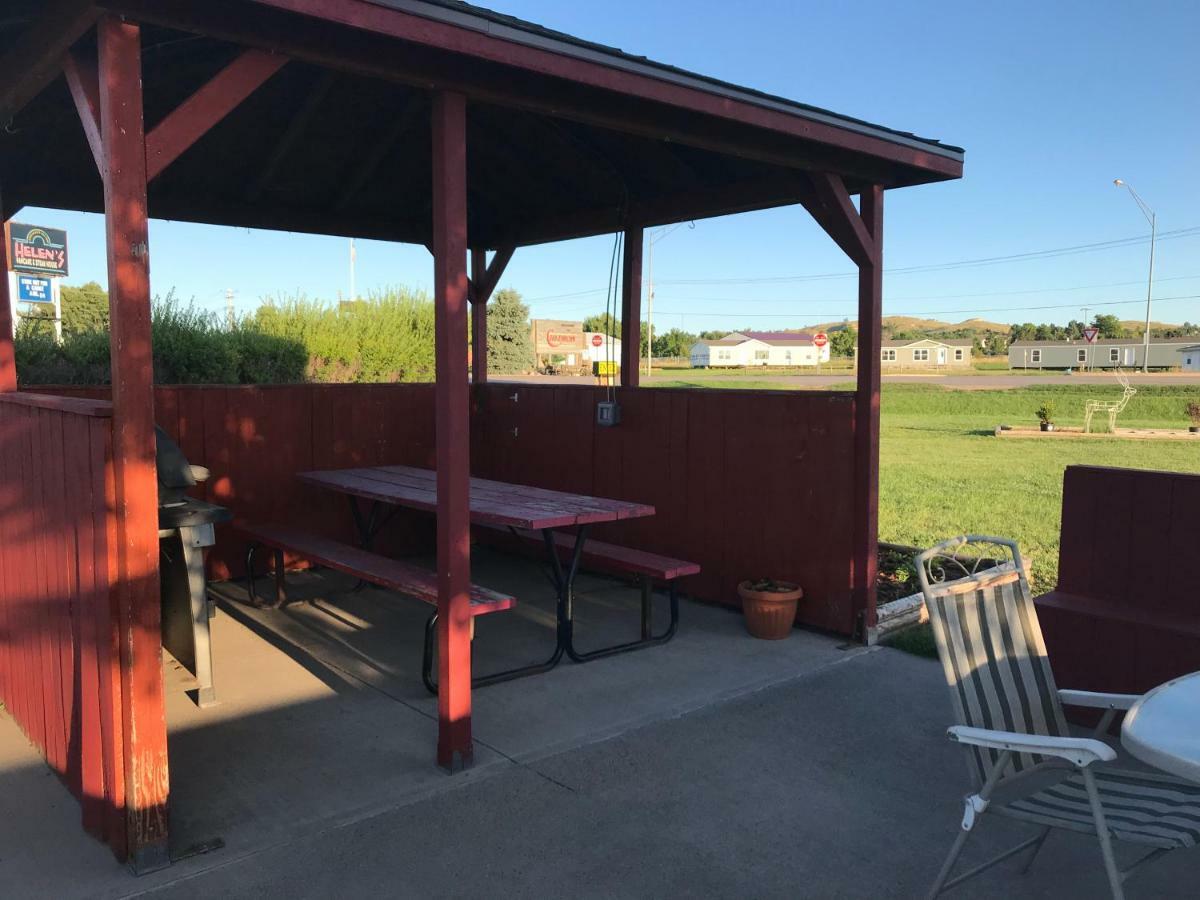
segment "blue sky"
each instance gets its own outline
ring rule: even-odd
[[[558,0],[492,0],[494,9],[675,65],[967,148],[963,181],[888,192],[885,220],[885,314],[927,314],[955,322],[976,315],[1001,322],[1081,319],[1083,306],[1133,319],[1144,314],[1147,242],[1039,259],[918,272],[899,269],[1083,245],[1146,235],[1149,228],[1130,196],[1111,185],[1114,177],[1126,178],[1157,212],[1160,233],[1200,226],[1200,121],[1195,64],[1200,5],[1192,2],[1008,2],[1000,4],[925,2],[799,3],[789,0],[734,4],[692,0],[612,0],[604,4],[565,4]],[[665,237],[655,246],[656,329],[790,328],[854,315],[855,282],[846,259],[799,208],[696,222]],[[226,288],[233,288],[239,310],[252,310],[265,295],[297,293],[329,299],[349,290],[346,240],[155,222],[151,231],[152,280],[156,294],[174,290],[205,308],[222,309]],[[501,284],[521,291],[538,317],[573,318],[603,309],[611,238],[598,238],[518,251]],[[1154,318],[1163,322],[1200,321],[1200,238],[1199,233],[1158,243]],[[358,242],[359,292],[394,284],[430,289],[433,265],[425,248]],[[20,220],[70,229],[72,282],[105,281],[102,221],[97,216],[27,209]]]

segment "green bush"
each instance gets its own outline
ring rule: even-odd
[[[302,297],[269,300],[254,313],[229,326],[220,315],[178,302],[172,294],[155,301],[152,316],[153,364],[157,384],[254,384],[306,382],[367,382],[428,381],[434,378],[434,304],[421,293],[397,288],[364,300],[334,306]],[[22,384],[105,384],[111,380],[108,329],[64,330],[64,341],[57,345],[46,322],[23,318],[16,342],[18,375]]]

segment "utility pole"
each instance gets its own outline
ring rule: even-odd
[[[1149,368],[1152,290],[1156,236],[1156,214],[1145,202],[1129,184],[1118,178],[1112,183],[1119,188],[1123,186],[1127,189],[1150,224],[1151,230],[1148,283],[1147,288],[1146,318],[1144,336],[1144,346],[1143,373],[1148,373]]]
[[[647,303],[647,358],[646,377],[650,377],[652,372],[653,350],[653,314],[654,292],[653,267],[653,254],[655,239],[652,234],[648,242],[648,280]]]
[[[1085,370],[1089,371],[1093,368],[1094,360],[1094,342],[1087,342],[1088,344],[1086,351],[1088,359],[1085,365]],[[1083,324],[1085,329],[1089,326],[1088,317],[1089,307],[1082,307],[1083,319]]]
[[[235,322],[234,299],[234,290],[231,288],[227,288],[225,293],[227,320],[227,326],[230,331],[234,330]]]
[[[349,298],[351,302],[357,301],[356,282],[356,251],[355,240],[351,238],[349,244],[349,264],[350,286],[350,294]]]

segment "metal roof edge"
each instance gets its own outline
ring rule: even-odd
[[[496,38],[607,66],[813,121],[938,155],[959,162],[965,161],[965,149],[861,120],[682,69],[536,25],[521,19],[456,0],[365,0],[369,3],[440,22],[477,31]]]

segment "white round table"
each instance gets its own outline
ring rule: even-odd
[[[1133,755],[1145,763],[1180,777],[1200,782],[1200,671],[1170,681],[1145,694],[1127,713],[1121,731],[1122,745]]]

